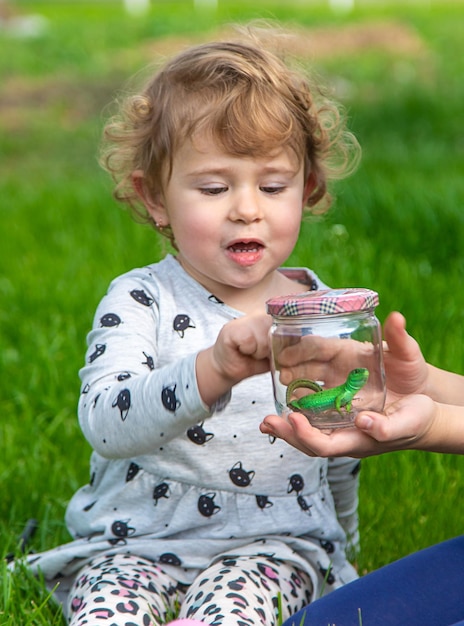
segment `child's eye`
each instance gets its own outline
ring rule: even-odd
[[[224,192],[227,191],[227,187],[223,186],[219,186],[215,187],[203,187],[199,188],[200,192],[205,195],[216,196],[214,195],[219,195]]]
[[[267,194],[275,195],[282,192],[286,188],[282,185],[278,185],[280,186],[273,185],[275,186],[262,186],[260,187],[261,191],[262,191]]]

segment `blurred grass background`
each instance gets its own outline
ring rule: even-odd
[[[38,551],[69,540],[63,520],[65,506],[72,493],[88,479],[89,447],[78,428],[76,409],[79,386],[77,373],[83,362],[85,339],[97,304],[113,277],[134,267],[158,260],[164,253],[163,245],[149,228],[137,224],[111,198],[111,183],[97,165],[97,149],[106,107],[134,72],[181,46],[213,35],[225,25],[257,18],[275,19],[298,31],[298,54],[330,84],[349,112],[350,125],[363,147],[363,162],[355,175],[334,187],[335,203],[326,218],[307,221],[288,265],[310,266],[331,286],[366,286],[380,293],[379,319],[395,308],[407,315],[409,331],[418,339],[429,362],[464,374],[464,210],[464,134],[462,120],[464,93],[463,3],[457,2],[363,3],[348,11],[324,1],[218,1],[216,9],[185,1],[152,0],[148,13],[129,15],[122,4],[110,0],[98,2],[0,2],[0,385],[0,530],[2,555],[15,548],[18,536],[28,518],[35,517],[41,522],[32,546]],[[361,538],[360,572],[370,571],[407,553],[461,533],[462,457],[413,452],[368,459],[363,464],[360,498]],[[1,567],[0,624],[62,624],[62,619],[24,574],[8,581]]]

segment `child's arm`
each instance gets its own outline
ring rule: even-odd
[[[452,404],[464,406],[464,376],[437,368],[429,364],[428,382],[425,393],[438,402],[445,404]]]
[[[194,333],[194,326],[176,333],[172,323],[167,325],[166,301],[163,322],[158,303],[166,299],[157,282],[151,280],[149,270],[141,268],[116,279],[98,306],[92,331],[88,335],[88,348],[85,366],[81,369],[82,389],[79,404],[79,421],[84,434],[94,450],[103,456],[111,458],[126,458],[151,452],[223,408],[233,385],[245,378],[269,369],[267,334],[271,318],[264,314],[258,317],[245,317],[229,322],[220,330],[216,339],[215,332],[211,332],[211,342],[215,341],[214,345],[204,350],[205,340],[203,334]],[[178,309],[173,306],[172,315],[173,320]]]
[[[151,278],[150,268],[136,269],[114,280],[105,296],[98,305],[92,329],[88,336],[88,347],[85,364],[80,373],[82,384],[78,413],[80,425],[85,436],[95,451],[107,458],[125,458],[153,452],[175,437],[185,432],[192,426],[210,417],[213,411],[202,401],[196,381],[196,354],[204,345],[203,334],[197,341],[194,327],[177,330],[174,325],[178,311],[157,280]],[[165,312],[162,318],[159,304],[162,300]]]

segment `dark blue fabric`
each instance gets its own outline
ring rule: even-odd
[[[283,626],[459,626],[464,626],[464,535],[420,551],[370,573],[319,599],[284,622]]]

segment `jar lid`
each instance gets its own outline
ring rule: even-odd
[[[274,316],[324,315],[338,314],[340,313],[360,311],[372,309],[379,304],[378,293],[369,289],[357,288],[347,288],[345,289],[331,289],[316,291],[309,291],[299,294],[278,297],[268,300],[266,303],[268,313]]]

